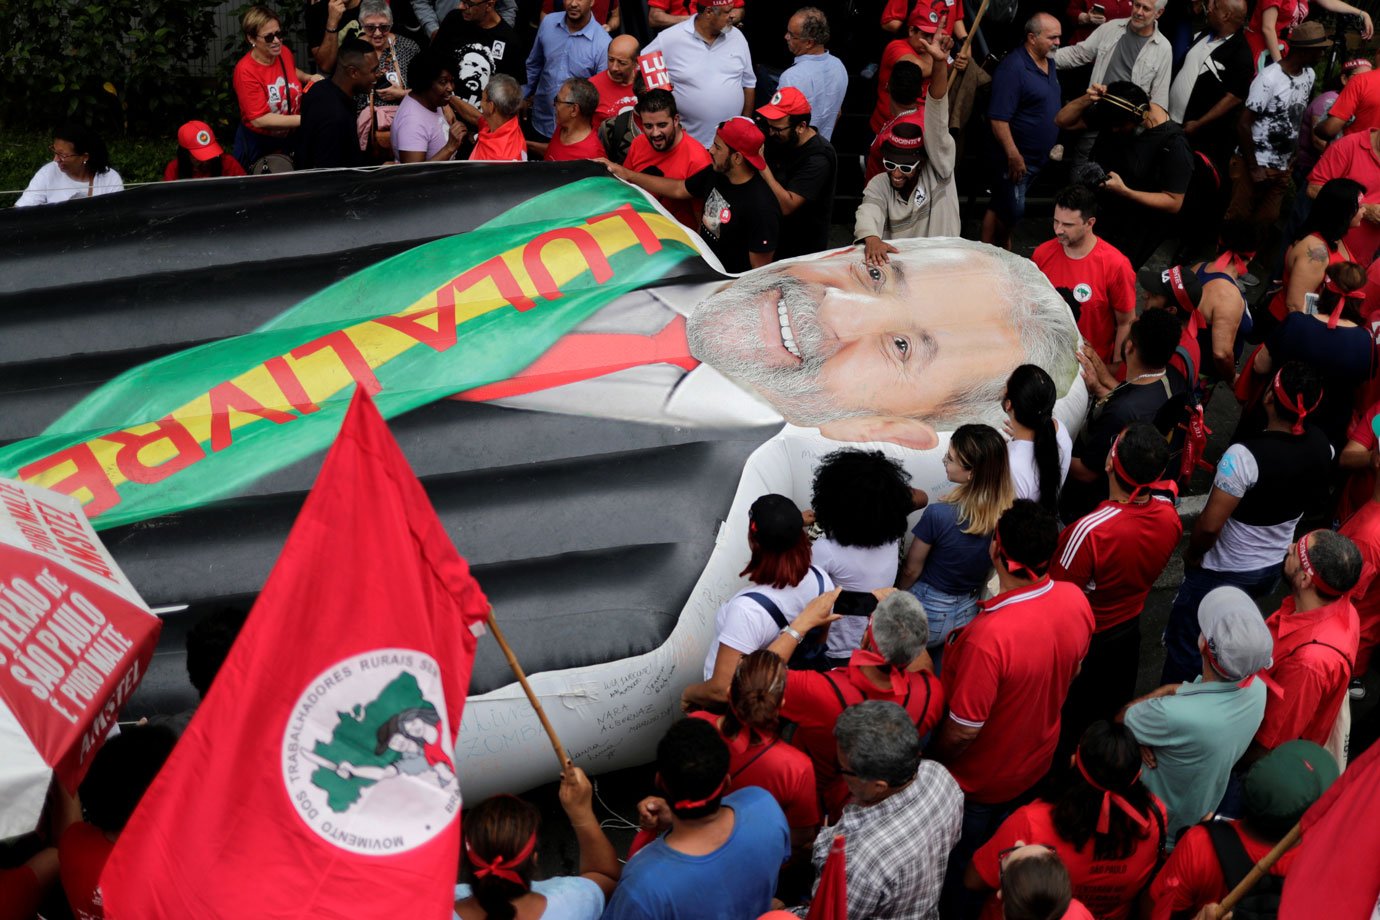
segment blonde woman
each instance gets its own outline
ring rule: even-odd
[[[912,532],[914,536],[897,579],[897,587],[909,590],[919,599],[926,612],[929,628],[929,647],[937,666],[944,641],[949,633],[971,621],[976,612],[978,596],[991,568],[988,550],[997,521],[1014,500],[1006,443],[997,430],[985,425],[963,425],[954,431],[943,459],[948,480],[957,486],[942,499],[929,505]]]

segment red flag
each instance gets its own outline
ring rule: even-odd
[[[808,914],[808,920],[848,920],[847,899],[845,837],[837,834],[833,839],[829,853],[821,870],[821,875]]]
[[[1380,779],[1380,744],[1375,744],[1349,766],[1321,798],[1309,808],[1301,820],[1302,838],[1287,875],[1278,917],[1282,920],[1309,920],[1326,917],[1330,920],[1369,920],[1380,896],[1380,873],[1376,872],[1380,851]]]
[[[119,839],[101,878],[106,911],[113,920],[229,917],[292,918],[450,917],[459,852],[459,788],[451,763],[477,642],[471,627],[485,618],[489,603],[447,537],[426,496],[369,397],[358,390],[337,439],[257,603],[205,701]]]

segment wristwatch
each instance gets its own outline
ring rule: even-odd
[[[780,630],[781,634],[789,635],[791,637],[798,643],[803,642],[803,636],[796,630],[788,625]]]
[[[333,29],[329,28],[325,29],[326,34],[336,34],[340,32],[340,27],[338,27]]]

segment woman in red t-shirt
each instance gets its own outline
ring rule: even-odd
[[[1280,285],[1269,302],[1268,313],[1272,319],[1262,331],[1268,333],[1291,312],[1306,312],[1306,295],[1320,293],[1324,287],[1326,270],[1330,265],[1354,261],[1343,240],[1350,229],[1359,225],[1363,217],[1361,202],[1365,189],[1358,181],[1339,177],[1323,184],[1296,239],[1285,254]],[[1319,249],[1325,259],[1319,259]]]
[[[1307,19],[1310,9],[1310,0],[1259,0],[1246,30],[1246,37],[1258,70],[1262,60],[1262,53],[1269,53],[1263,64],[1277,62],[1283,57],[1285,50],[1283,39],[1287,38],[1289,32]],[[1341,0],[1317,0],[1317,5],[1330,13],[1358,16],[1362,19],[1362,39],[1368,41],[1373,33],[1372,21],[1369,14]]]
[[[716,727],[730,750],[729,792],[748,786],[757,786],[771,793],[783,810],[791,829],[792,847],[804,847],[813,840],[820,821],[813,763],[807,754],[780,740],[778,714],[786,686],[787,665],[769,650],[758,650],[740,660],[730,687],[728,712],[720,717],[705,711],[693,712],[692,717],[708,721]]]
[[[239,103],[241,118],[234,145],[234,157],[247,169],[257,160],[270,153],[290,151],[293,132],[300,124],[300,105],[304,87],[322,77],[312,76],[297,68],[291,52],[284,43],[284,33],[278,14],[266,6],[254,5],[242,17],[242,30],[251,50],[235,65],[233,76],[233,87]]]
[[[1130,916],[1136,898],[1154,873],[1164,845],[1165,817],[1163,806],[1140,781],[1140,749],[1129,728],[1104,721],[1095,722],[1083,734],[1065,790],[1055,801],[1038,800],[1015,811],[999,828],[991,840],[978,850],[966,871],[964,885],[974,891],[994,891],[999,887],[1001,858],[1017,844],[1041,844],[1054,848],[1069,871],[1074,895],[1102,920],[1124,920]],[[993,895],[984,907],[983,920],[1001,920],[1001,902]]]

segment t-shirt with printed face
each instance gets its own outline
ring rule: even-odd
[[[705,202],[699,228],[701,235],[727,271],[737,273],[751,269],[749,253],[774,253],[779,243],[781,215],[777,201],[766,181],[757,172],[745,183],[735,185],[724,175],[716,172],[711,166],[685,180],[687,192]]]
[[[493,73],[503,73],[513,77],[520,85],[526,81],[525,58],[515,30],[502,20],[490,29],[464,19],[459,9],[447,14],[441,24],[430,50],[441,55],[444,60],[453,67],[454,95],[477,108],[481,104],[483,91]]]

